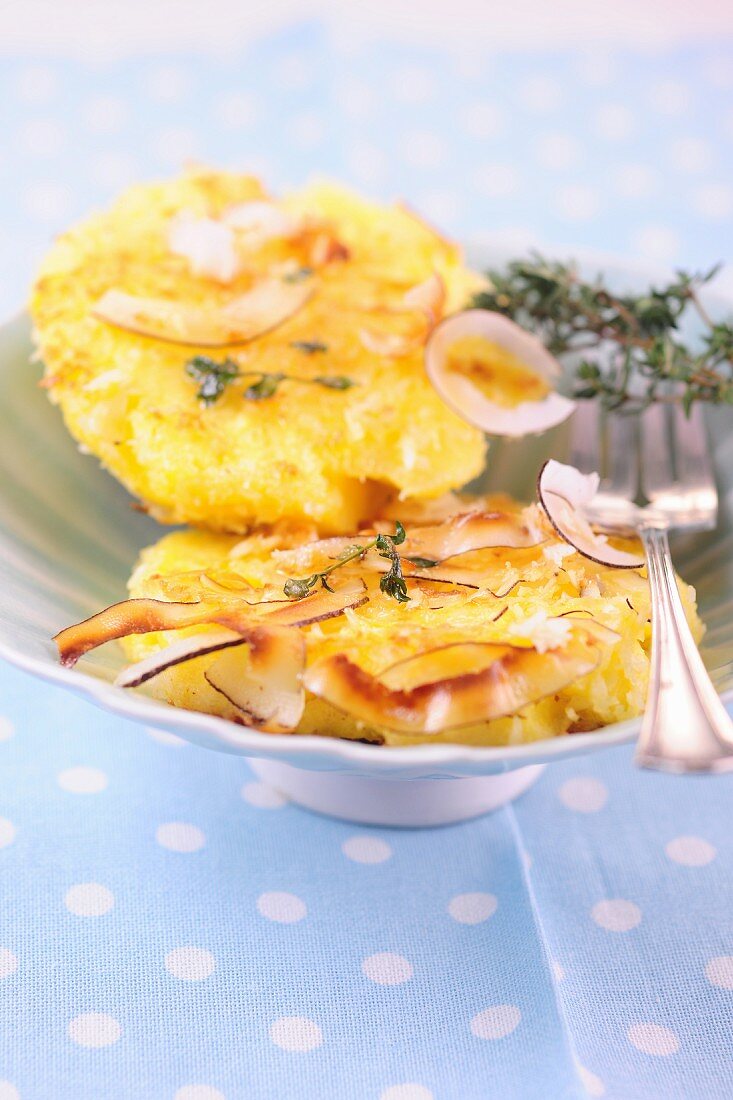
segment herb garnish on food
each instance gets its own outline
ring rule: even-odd
[[[678,273],[673,282],[640,295],[615,295],[601,277],[584,282],[572,263],[553,262],[534,252],[528,260],[510,262],[504,270],[487,272],[492,286],[475,297],[471,306],[501,312],[537,335],[554,355],[600,349],[601,355],[592,359],[582,357],[576,366],[576,398],[600,397],[607,408],[637,411],[658,400],[678,400],[688,411],[695,401],[733,405],[733,323],[713,323],[699,299],[699,290],[717,274],[718,266],[703,274]],[[695,310],[705,327],[697,352],[691,348],[680,337],[679,326],[688,306]],[[672,396],[669,383],[675,384]]]
[[[240,371],[236,363],[229,359],[218,361],[206,356],[195,356],[187,361],[185,368],[186,372],[198,385],[197,397],[200,402],[207,407],[216,402],[230,384],[240,378],[256,378],[245,390],[243,396],[249,400],[263,400],[274,395],[283,381],[289,381],[316,385],[335,390],[346,390],[358,384],[350,378],[340,375],[327,375],[310,378],[300,377],[280,372]]]
[[[377,549],[381,557],[391,560],[390,570],[380,578],[380,591],[402,603],[407,602],[411,599],[407,593],[406,581],[402,572],[401,559],[395,548],[405,541],[406,533],[402,524],[396,520],[394,535],[377,534],[373,539],[363,545],[355,545],[347,548],[332,565],[321,571],[304,578],[290,578],[286,581],[283,589],[286,596],[293,599],[302,599],[308,596],[313,588],[320,583],[325,590],[332,591],[328,579],[331,573],[349,562],[363,558],[370,549]]]
[[[299,350],[308,355],[312,355],[318,353],[324,353],[328,351],[328,346],[323,342],[316,340],[310,341],[302,340],[292,341],[290,345],[294,349]]]
[[[301,267],[289,272],[283,276],[283,281],[287,283],[299,283],[311,277],[314,273],[313,268],[306,266]]]

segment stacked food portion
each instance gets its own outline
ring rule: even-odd
[[[69,666],[97,645],[120,638],[132,665],[118,678],[123,687],[141,687],[177,706],[204,711],[271,733],[315,733],[394,745],[433,740],[502,745],[586,730],[637,715],[643,707],[650,658],[649,595],[638,543],[610,541],[584,523],[580,507],[595,485],[555,462],[543,469],[537,502],[523,507],[504,496],[475,498],[454,493],[485,468],[486,432],[516,436],[543,430],[570,415],[573,403],[553,391],[560,368],[538,340],[494,312],[465,308],[484,281],[464,267],[460,251],[405,206],[379,207],[331,185],[319,185],[276,202],[250,177],[198,171],[172,183],[133,188],[114,207],[60,238],[45,261],[34,291],[33,312],[49,395],[59,404],[71,433],[162,521],[191,524],[144,551],[131,579],[129,599],[56,636],[62,661]],[[692,589],[682,586],[691,619],[700,633]]]

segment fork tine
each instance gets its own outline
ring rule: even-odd
[[[667,404],[655,403],[643,411],[641,423],[641,479],[643,492],[649,501],[653,501],[656,495],[674,482],[674,476],[671,457],[672,453],[670,422],[669,417],[670,409]]]
[[[606,417],[606,436],[607,444],[606,467],[607,477],[602,480],[601,490],[622,496],[632,501],[636,500],[639,477],[638,450],[638,420],[636,415],[622,414],[610,412]]]
[[[676,406],[674,418],[675,446],[674,452],[677,464],[677,478],[682,484],[708,488],[714,486],[715,482],[708,446],[702,410],[699,406],[693,406],[688,418],[680,407]]]
[[[571,419],[570,463],[585,473],[600,471],[601,461],[601,434],[600,411],[597,401],[582,400],[577,403]]]

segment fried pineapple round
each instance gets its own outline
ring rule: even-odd
[[[424,340],[442,315],[463,306],[479,282],[463,265],[459,251],[403,206],[379,207],[331,185],[318,185],[274,203],[253,177],[197,171],[173,182],[133,187],[113,207],[60,237],[45,259],[34,289],[31,307],[49,395],[60,406],[70,433],[163,522],[183,522],[217,531],[246,532],[254,522],[309,521],[323,533],[343,533],[370,519],[390,495],[428,499],[466,483],[484,468],[484,437],[445,406],[427,380],[423,365]]]
[[[650,634],[649,591],[643,568],[610,568],[582,555],[559,536],[539,506],[522,509],[503,498],[470,501],[453,496],[422,510],[412,503],[403,527],[391,514],[348,538],[318,538],[314,529],[285,523],[243,538],[192,530],[171,533],[143,552],[129,584],[131,599],[63,632],[56,640],[66,665],[104,641],[120,637],[131,665],[118,680],[124,687],[140,686],[176,706],[218,715],[270,733],[317,734],[395,745],[444,741],[478,745],[509,745],[593,729],[639,715],[643,709],[649,670]],[[696,638],[703,634],[692,589],[681,584],[683,598]],[[639,545],[627,540],[618,547],[633,550]]]

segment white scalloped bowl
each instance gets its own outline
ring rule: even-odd
[[[212,716],[181,710],[110,683],[123,663],[119,647],[109,646],[88,656],[75,671],[60,668],[51,636],[62,627],[124,597],[127,577],[140,549],[159,538],[161,530],[151,519],[133,510],[130,496],[88,456],[81,455],[63,426],[60,414],[37,388],[41,368],[29,364],[31,349],[29,321],[21,316],[0,330],[0,656],[29,672],[85,696],[105,709],[135,721],[167,730],[204,747],[248,756],[259,775],[308,808],[363,822],[400,825],[438,824],[468,818],[494,808],[525,790],[545,763],[631,741],[638,734],[639,720],[609,726],[600,731],[502,748],[478,748],[446,744],[391,748],[316,736],[301,737],[266,735]],[[709,627],[703,653],[721,695],[733,696],[733,409],[711,410],[708,423],[719,479],[722,517],[717,531],[677,544],[676,560],[683,575],[698,588],[701,611]],[[525,500],[533,496],[535,472],[546,457],[566,458],[568,430],[567,423],[539,438],[491,445],[489,469],[481,480],[481,489],[502,488]],[[606,269],[620,286],[630,287],[666,275],[589,256],[588,270]],[[475,265],[502,264],[507,258],[505,248],[488,245],[473,251]],[[710,294],[707,305],[719,316],[733,309],[731,303]]]

